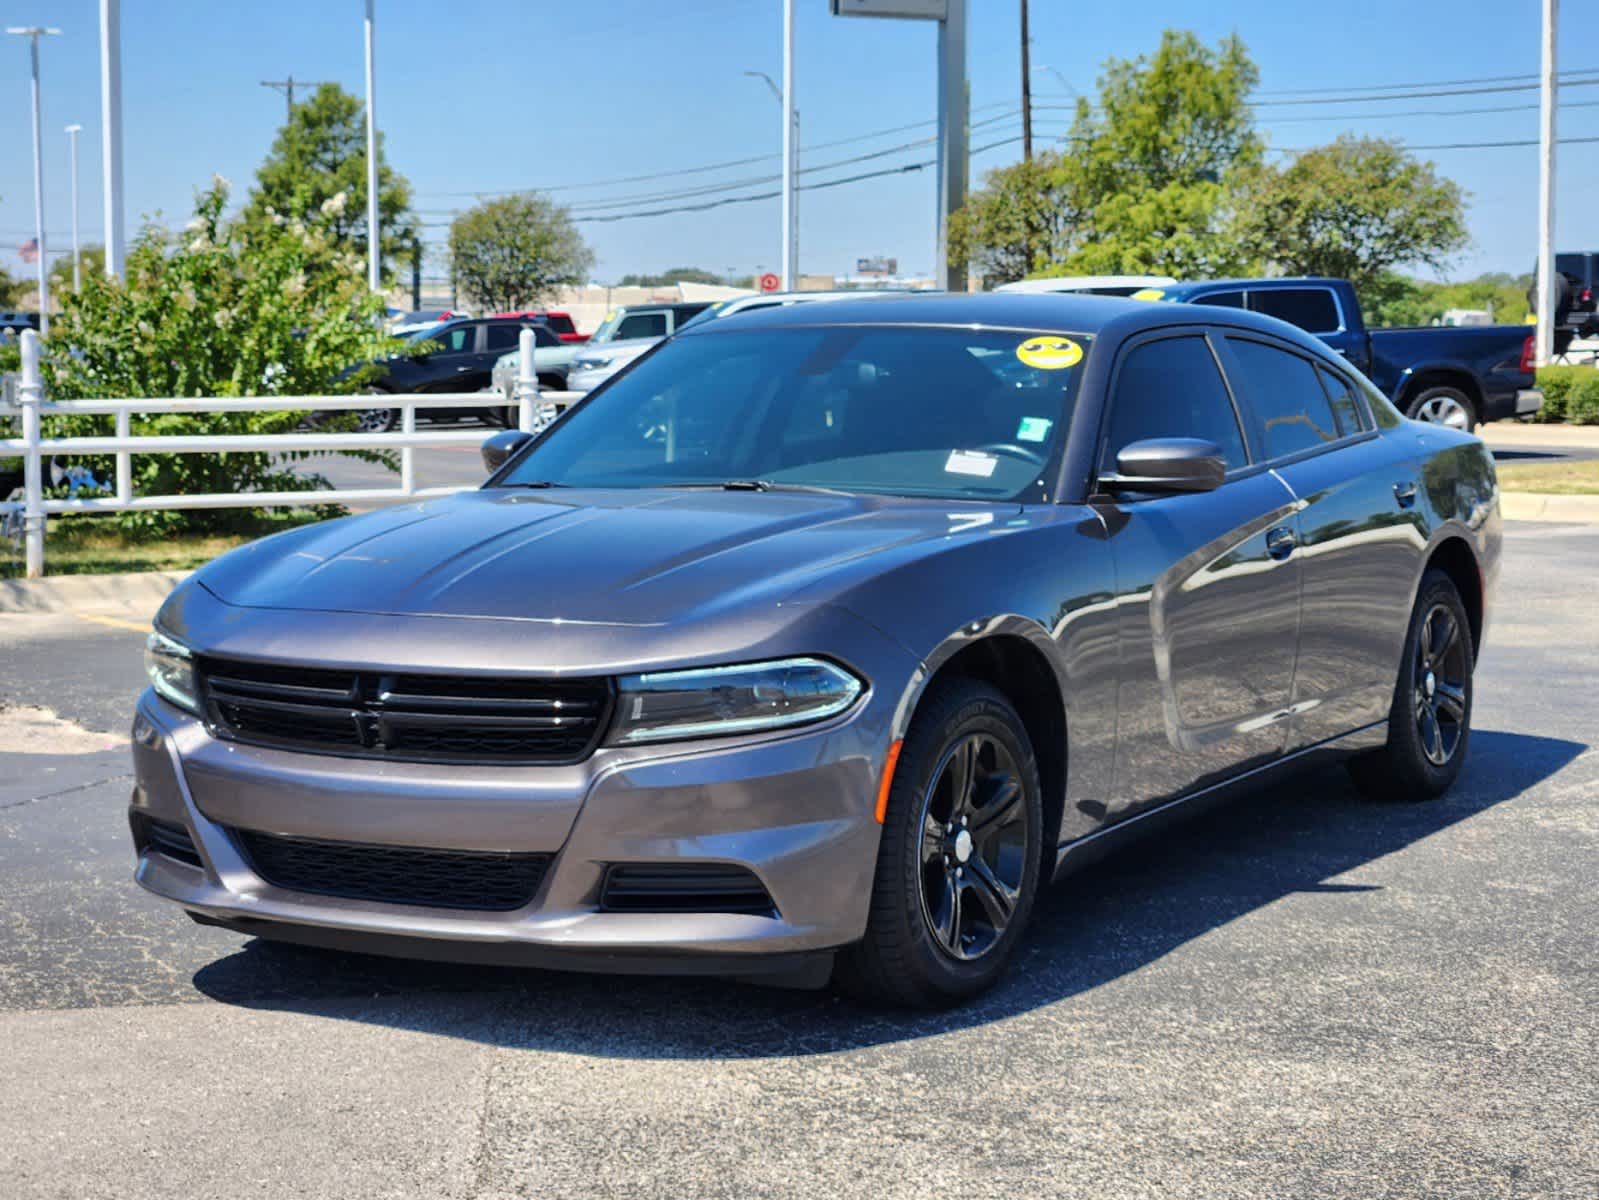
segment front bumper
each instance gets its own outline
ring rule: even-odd
[[[872,692],[851,712],[826,724],[783,736],[597,751],[586,763],[564,767],[468,767],[352,760],[247,746],[218,739],[196,718],[145,692],[134,725],[134,814],[183,826],[202,860],[198,867],[157,851],[140,852],[135,879],[149,891],[180,904],[198,919],[248,933],[385,954],[590,970],[746,974],[787,972],[863,934],[880,832],[872,813],[891,717],[891,702]],[[316,895],[277,888],[255,872],[233,831],[243,829],[280,836],[435,849],[522,851],[553,855],[531,904],[509,912],[463,911]],[[753,873],[773,899],[775,915],[600,911],[603,874],[612,863],[691,863],[738,864]]]

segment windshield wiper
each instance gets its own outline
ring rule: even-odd
[[[500,483],[496,487],[505,488],[541,489],[570,487],[570,485],[549,480],[534,480],[532,481],[508,481]]]
[[[667,484],[662,486],[673,488],[715,489],[733,491],[767,492],[771,491],[840,496],[850,496],[850,492],[815,485],[781,482],[765,479],[735,479],[723,481]]]

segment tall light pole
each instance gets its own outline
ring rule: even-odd
[[[1535,362],[1541,367],[1553,360],[1555,323],[1557,317],[1554,248],[1557,73],[1556,36],[1558,17],[1558,0],[1542,0],[1542,64],[1540,146],[1540,186],[1537,291],[1538,300],[1535,333]]]
[[[1029,17],[1029,0],[1020,0],[1020,37],[1021,65],[1020,76],[1023,131],[1023,161],[1030,161],[1032,157],[1032,116],[1030,72]]]
[[[365,0],[365,61],[367,168],[367,228],[369,244],[369,289],[377,293],[380,288],[380,232],[378,185],[378,161],[375,110],[375,0]]]
[[[108,275],[120,279],[124,269],[124,249],[122,119],[120,55],[120,0],[100,0],[101,86],[102,114],[102,157],[104,200],[104,250],[105,270]]]
[[[797,284],[798,270],[798,162],[800,130],[800,114],[797,108],[793,110],[791,123],[793,140],[791,155],[785,157],[785,162],[792,160],[794,171],[785,171],[784,194],[787,204],[783,219],[783,231],[785,250],[785,260],[792,258],[792,264],[784,268],[792,272],[794,278],[792,283],[785,281],[784,288],[790,288]],[[763,80],[780,105],[784,104],[784,93],[767,72],[746,70],[742,74]]]
[[[939,22],[937,38],[939,103],[937,134],[938,192],[936,244],[937,276],[943,277],[947,291],[965,291],[967,287],[966,264],[949,262],[949,234],[952,215],[965,204],[968,174],[966,67],[966,0],[948,0],[946,17]]]
[[[30,43],[32,120],[33,126],[33,162],[37,257],[36,261],[40,312],[40,336],[48,336],[49,312],[47,250],[43,211],[42,140],[39,52],[38,42],[41,37],[60,33],[60,29],[38,26],[8,27],[6,33],[29,38]]]
[[[69,148],[71,187],[71,214],[73,269],[73,289],[75,293],[81,290],[80,208],[79,190],[78,136],[82,128],[81,124],[73,123],[64,128],[69,137]]]
[[[783,184],[782,213],[784,244],[782,285],[786,291],[798,287],[798,248],[796,195],[797,177],[797,158],[796,113],[794,89],[794,0],[783,0],[783,79],[782,83],[783,123],[782,151],[783,155]]]

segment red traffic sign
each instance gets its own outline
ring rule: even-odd
[[[759,287],[762,292],[775,292],[780,288],[781,284],[780,278],[776,274],[768,272],[761,275],[759,281]]]

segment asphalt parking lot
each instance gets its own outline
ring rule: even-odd
[[[1599,1191],[1599,639],[1595,634],[1599,528],[1513,524],[1479,683],[1471,757],[1455,790],[1435,804],[1383,807],[1360,801],[1337,769],[1253,796],[1130,850],[1048,893],[1013,975],[979,1004],[936,1016],[872,1013],[823,993],[771,991],[727,983],[604,978],[415,964],[279,947],[195,925],[136,889],[123,809],[130,780],[122,731],[141,680],[139,614],[0,616],[0,1044],[8,1049],[0,1083],[0,1194],[9,1197],[1009,1196],[1138,1197],[1594,1197]]]

